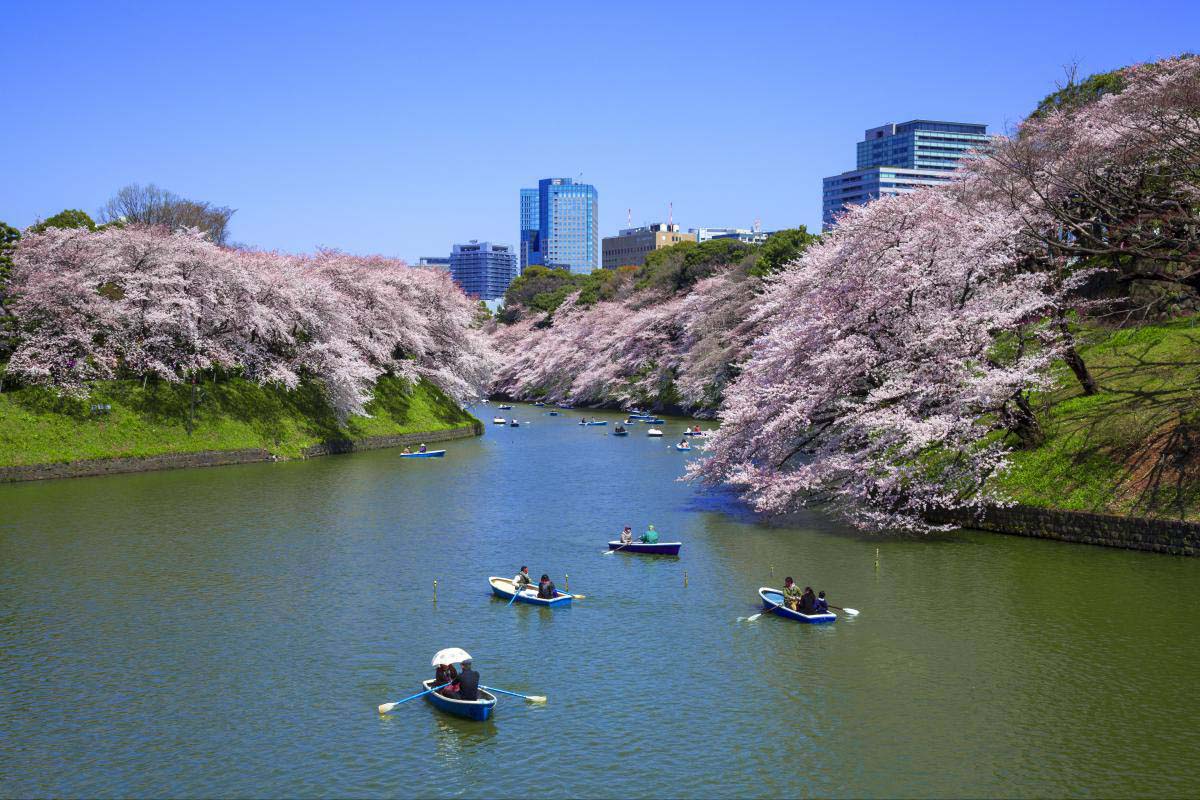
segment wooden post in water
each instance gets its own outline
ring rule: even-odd
[[[878,571],[879,565],[879,548],[876,548],[874,568]]]
[[[770,570],[772,579],[774,579],[775,575],[774,565],[772,563],[770,566]]]
[[[684,588],[687,588],[688,584],[688,574],[686,570],[685,570],[683,574],[683,582]]]
[[[569,593],[569,575],[565,574],[564,577],[564,590]]]
[[[433,582],[433,603],[436,604],[437,600],[437,591],[438,581],[435,579]]]

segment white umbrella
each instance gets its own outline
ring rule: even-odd
[[[447,648],[437,652],[433,658],[431,665],[434,666],[447,665],[471,660],[471,655],[461,648]]]

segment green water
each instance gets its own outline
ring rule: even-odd
[[[866,537],[815,515],[774,527],[760,523],[730,498],[675,481],[688,455],[670,447],[683,424],[670,421],[663,440],[576,425],[579,413],[553,418],[519,405],[522,429],[491,426],[482,439],[448,443],[447,459],[404,460],[391,450],[284,463],[0,486],[0,795],[275,796],[931,796],[1195,796],[1200,794],[1200,667],[1200,561],[983,534],[900,540]],[[416,700],[381,718],[375,706],[418,692],[434,651],[453,645],[470,650],[486,684],[549,696],[543,707],[504,697],[488,724],[457,721]],[[863,613],[831,626],[805,626],[769,616],[752,623],[758,586],[780,584],[787,573]],[[488,575],[511,576],[523,562],[588,596],[562,611],[506,604],[489,596]],[[680,559],[600,554],[625,522],[685,542]]]

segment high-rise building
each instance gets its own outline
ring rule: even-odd
[[[540,179],[538,188],[521,188],[520,231],[520,263],[522,269],[534,264],[586,274],[600,267],[600,241],[598,233],[598,192],[593,185],[577,183],[568,178]]]
[[[973,152],[985,152],[992,140],[983,124],[922,120],[914,120],[904,123],[891,123],[867,130],[862,141],[857,143],[857,169],[823,179],[823,228],[828,229],[835,224],[837,214],[849,205],[861,205],[876,197],[906,193],[925,186],[935,186],[954,179],[953,173],[963,159],[973,157]]]
[[[467,244],[454,244],[450,258],[450,269],[453,280],[471,297],[484,300],[492,300],[503,296],[509,285],[517,274],[518,257],[510,246],[472,240]]]
[[[623,266],[639,266],[644,264],[646,255],[650,252],[686,241],[696,241],[695,233],[682,233],[678,224],[657,223],[646,226],[620,230],[617,236],[603,238],[603,267],[608,270]]]

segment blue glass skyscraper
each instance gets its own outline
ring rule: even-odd
[[[491,300],[501,297],[517,274],[517,256],[510,246],[473,240],[468,244],[454,244],[450,258],[450,269],[452,278],[469,297],[485,300]]]
[[[837,214],[850,205],[860,205],[881,196],[905,193],[926,186],[934,186],[953,179],[953,172],[964,158],[972,157],[970,152],[986,150],[991,140],[983,124],[920,120],[914,120],[899,124],[891,123],[867,130],[862,141],[857,144],[857,169],[823,179],[823,227],[828,229],[835,223]]]
[[[575,182],[569,178],[540,179],[537,189],[521,188],[521,269],[534,264],[586,274],[601,267],[598,228],[598,192],[594,186]]]

